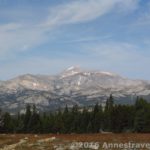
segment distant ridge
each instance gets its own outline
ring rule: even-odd
[[[73,66],[63,71],[59,74],[54,76],[42,75],[34,75],[30,74],[22,75],[10,80],[6,81],[0,82],[0,108],[5,109],[12,112],[18,111],[23,111],[27,103],[28,104],[36,104],[39,109],[42,110],[56,109],[60,107],[64,107],[67,105],[71,107],[76,104],[80,106],[88,106],[93,105],[98,102],[99,103],[104,104],[109,95],[112,94],[118,103],[127,103],[131,104],[137,96],[141,96],[148,99],[150,96],[150,82],[141,80],[133,80],[126,78],[120,76],[114,73],[103,71],[93,71],[81,69],[80,67],[75,67]]]

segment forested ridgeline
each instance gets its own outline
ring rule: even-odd
[[[87,108],[80,109],[77,105],[70,109],[69,110],[67,106],[62,112],[61,108],[58,112],[44,113],[39,113],[37,110],[35,105],[32,106],[28,105],[26,107],[26,112],[23,114],[18,113],[16,116],[11,116],[9,113],[0,111],[0,133],[87,133],[110,132],[114,132],[118,133],[123,132],[144,132],[142,133],[150,132],[150,104],[145,100],[141,98],[137,98],[135,105],[114,105],[112,95],[111,97],[107,100],[105,108],[101,108],[103,106],[96,104],[91,111]]]

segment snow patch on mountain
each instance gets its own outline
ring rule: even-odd
[[[70,67],[67,69],[62,73],[60,78],[62,79],[67,77],[75,75],[81,72],[81,69],[78,67],[73,66],[71,67]]]
[[[99,73],[110,76],[114,76],[115,74],[108,72],[103,71],[99,72]]]
[[[94,104],[98,102],[103,104],[110,95],[111,94],[120,100],[127,98],[129,102],[131,97],[132,101],[136,96],[141,96],[150,97],[150,82],[141,80],[133,80],[125,78],[113,73],[105,71],[95,71],[83,70],[78,67],[72,66],[61,73],[55,76],[35,75],[31,75],[29,74],[20,76],[10,80],[3,82],[0,86],[0,108],[5,109],[5,108],[10,109],[15,109],[19,107],[24,110],[26,104],[35,104],[43,109],[50,108],[55,109],[53,108],[65,107],[66,105],[71,106],[75,104],[79,104],[81,106]]]

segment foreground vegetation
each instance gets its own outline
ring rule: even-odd
[[[121,134],[112,134],[108,133],[110,134],[63,134],[44,134],[40,135],[30,134],[0,134],[0,150],[13,150],[11,149],[18,150],[67,150],[93,150],[105,150],[107,149],[103,147],[104,143],[126,143],[130,142],[135,143],[149,143],[150,135],[150,134],[139,134],[135,133],[133,134],[129,133]],[[150,148],[137,148],[137,150],[145,150]],[[112,150],[116,150],[116,149],[116,148],[111,148]],[[124,150],[122,149],[118,148],[117,149],[117,150]],[[87,145],[82,145],[80,144],[85,144]],[[96,145],[96,147],[93,146]],[[90,146],[93,145],[92,147]]]
[[[48,133],[87,133],[110,132],[115,132],[119,133],[124,132],[135,132],[150,133],[150,103],[141,98],[137,98],[135,105],[114,105],[112,95],[111,97],[107,100],[105,108],[100,105],[96,104],[92,111],[85,108],[81,111],[77,105],[70,110],[66,105],[65,111],[60,111],[53,113],[44,113],[42,114],[37,112],[35,105],[33,106],[27,105],[25,114],[19,114],[15,116],[12,116],[8,113],[4,113],[0,110],[0,133],[43,133],[41,134]]]

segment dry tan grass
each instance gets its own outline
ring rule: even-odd
[[[48,142],[46,146],[45,144],[45,149],[48,150],[52,150],[53,144],[55,144],[55,145],[63,143],[63,144],[75,141],[80,142],[101,142],[99,143],[108,142],[119,142],[123,143],[128,142],[132,142],[139,143],[137,142],[144,143],[150,143],[150,134],[132,134],[129,133],[125,134],[45,134],[41,135],[29,134],[0,134],[0,148],[5,147],[3,146],[14,144],[19,142],[20,140],[25,138],[28,137],[28,143],[36,143],[38,140],[43,139],[54,137],[56,137],[57,140],[53,142],[49,143]],[[40,149],[40,147],[32,146],[27,148],[24,144],[24,146],[18,147],[17,146],[16,150],[24,150],[26,149],[31,150]]]

